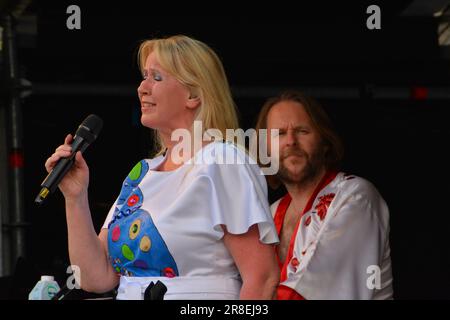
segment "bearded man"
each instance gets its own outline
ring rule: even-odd
[[[267,129],[269,133],[278,128],[278,156],[272,155],[272,161],[277,161],[279,169],[275,176],[268,176],[269,184],[274,187],[283,183],[288,193],[270,206],[280,240],[276,250],[281,273],[277,299],[392,299],[393,295],[389,237],[389,211],[387,205],[373,184],[363,178],[338,171],[343,157],[343,144],[331,125],[330,119],[317,101],[299,92],[285,92],[277,97],[269,99],[264,105],[259,114],[256,129]],[[276,136],[269,134],[267,141],[267,150],[272,150],[271,146]]]

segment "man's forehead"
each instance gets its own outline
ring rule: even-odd
[[[267,125],[284,126],[293,126],[306,125],[310,123],[310,118],[306,111],[301,103],[294,101],[282,101],[275,104],[270,110],[267,117]]]

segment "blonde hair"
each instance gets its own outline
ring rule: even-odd
[[[227,78],[222,64],[219,58],[211,48],[202,42],[183,35],[177,35],[166,38],[146,40],[140,46],[138,53],[138,61],[140,69],[143,70],[147,57],[153,52],[157,60],[164,70],[173,76],[190,90],[191,96],[200,98],[201,103],[195,120],[202,120],[203,131],[210,129],[217,129],[221,131],[223,137],[226,137],[226,129],[234,129],[238,128],[238,119],[236,107],[232,98]],[[162,154],[165,149],[165,147],[157,131],[156,137],[157,147],[157,155]]]

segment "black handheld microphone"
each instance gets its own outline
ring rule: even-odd
[[[66,158],[61,158],[57,163],[53,169],[44,180],[41,185],[41,189],[34,202],[41,205],[47,197],[50,194],[54,192],[62,179],[75,162],[75,154],[79,151],[84,152],[89,145],[96,139],[103,126],[103,120],[94,114],[91,114],[84,120],[78,128],[71,144],[72,150],[71,155]]]

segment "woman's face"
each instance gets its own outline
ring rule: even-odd
[[[138,89],[138,94],[141,104],[141,122],[144,126],[158,130],[161,132],[169,133],[178,128],[189,126],[193,122],[189,114],[193,113],[189,107],[190,93],[187,87],[182,84],[174,77],[166,72],[160,65],[156,58],[153,52],[147,57],[143,72],[143,79]]]

